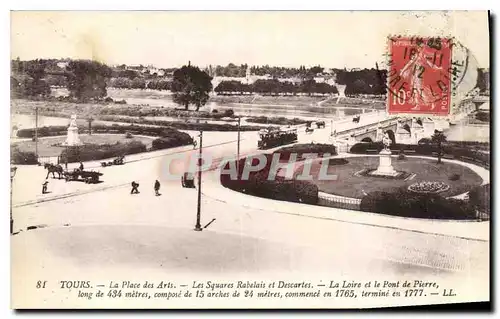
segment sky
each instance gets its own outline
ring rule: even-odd
[[[203,67],[210,64],[226,65],[231,62],[236,64],[265,65],[293,67],[318,65],[335,68],[371,68],[384,63],[388,35],[454,36],[473,53],[480,67],[489,67],[489,46],[488,17],[486,11],[436,12],[392,12],[277,11],[119,11],[13,11],[11,15],[11,58],[25,60],[40,58],[72,58],[93,59],[109,64],[150,64],[160,67],[178,67],[188,63]]]

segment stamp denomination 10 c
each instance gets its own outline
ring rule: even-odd
[[[402,113],[413,114],[446,115],[450,114],[452,83],[451,75],[452,40],[444,38],[393,37],[389,39],[389,63],[387,109],[390,114]]]

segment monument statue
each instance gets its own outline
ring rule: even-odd
[[[70,127],[77,127],[76,120],[77,117],[76,114],[73,114],[71,117]]]
[[[385,132],[383,137],[382,140],[384,146],[384,150],[389,150],[389,148],[392,142],[390,138],[388,133],[386,132]]]
[[[388,132],[386,131],[383,136],[382,141],[384,148],[379,154],[379,164],[378,168],[374,171],[369,174],[375,176],[396,176],[399,174],[392,165],[390,146],[392,142],[391,138],[389,136]]]
[[[78,133],[78,128],[76,122],[76,116],[74,113],[71,117],[70,124],[67,130],[67,138],[63,145],[68,146],[77,146],[82,144],[79,138]]]

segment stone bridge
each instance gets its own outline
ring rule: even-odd
[[[429,138],[437,127],[435,121],[429,118],[402,118],[394,117],[379,122],[361,126],[340,132],[336,135],[337,139],[346,139],[353,143],[362,142],[374,142],[381,141],[386,131],[393,143],[408,144],[415,144],[421,139],[426,137]]]

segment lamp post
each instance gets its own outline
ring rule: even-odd
[[[11,183],[10,188],[10,233],[12,236],[13,232],[13,225],[12,208],[12,201],[13,185],[13,180],[16,174],[17,169],[18,168],[14,166],[13,168],[11,165],[10,172],[10,179]]]
[[[198,165],[198,192],[197,213],[197,218],[195,227],[194,231],[202,231],[201,224],[200,225],[201,213],[201,182],[202,176],[201,172],[202,160],[202,146],[203,131],[200,130],[200,136],[199,134],[200,140],[199,154]]]

